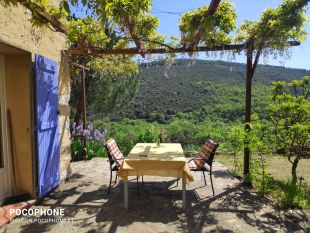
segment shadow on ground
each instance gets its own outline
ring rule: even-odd
[[[113,187],[109,196],[107,192],[107,186],[109,178],[108,164],[105,159],[96,158],[91,161],[72,163],[73,174],[70,180],[63,184],[34,207],[39,209],[50,208],[64,208],[65,214],[62,219],[72,219],[73,221],[65,221],[57,223],[46,222],[38,224],[38,220],[45,221],[55,221],[59,219],[48,216],[37,216],[37,222],[32,222],[11,223],[0,230],[4,232],[86,232],[107,232],[111,233],[116,232],[271,232],[310,232],[309,213],[301,211],[280,211],[274,208],[269,200],[261,197],[253,191],[244,188],[237,179],[233,178],[226,168],[215,162],[214,181],[216,195],[213,197],[209,179],[205,187],[202,176],[199,172],[194,173],[195,181],[188,186],[187,197],[187,211],[182,211],[181,190],[181,185],[176,186],[176,180],[172,178],[145,177],[144,185],[140,184],[140,194],[137,193],[136,180],[129,181],[129,210],[123,210],[123,185],[122,181],[117,182]]]

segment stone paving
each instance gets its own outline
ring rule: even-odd
[[[279,211],[272,205],[272,201],[265,198],[261,198],[253,191],[243,188],[238,180],[233,177],[225,167],[218,163],[214,162],[214,174],[215,196],[212,195],[209,177],[207,177],[207,186],[204,186],[202,174],[198,172],[194,173],[194,181],[187,186],[187,211],[182,211],[181,181],[177,187],[176,178],[144,177],[144,186],[140,186],[140,195],[137,192],[135,179],[129,182],[129,210],[123,210],[123,184],[121,180],[113,187],[109,196],[106,192],[109,179],[109,168],[105,158],[95,158],[89,161],[72,163],[72,174],[71,179],[61,185],[43,200],[32,207],[36,209],[63,208],[65,213],[61,220],[55,217],[45,216],[18,218],[0,229],[0,232],[55,232],[59,233],[80,232],[94,233],[99,232],[133,232],[137,233],[142,232],[223,232],[310,232],[309,212],[298,210]]]

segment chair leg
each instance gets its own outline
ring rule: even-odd
[[[138,194],[140,194],[139,186],[138,175],[137,177],[137,186]]]
[[[213,185],[212,176],[212,171],[210,171],[210,178],[211,184],[213,195],[214,197],[215,194]]]
[[[116,185],[117,180],[118,176],[116,172],[116,175],[114,185]]]
[[[205,186],[207,186],[205,175],[205,171],[203,171],[203,174]]]
[[[110,170],[110,179],[108,191],[108,194],[110,194],[111,187],[112,179],[112,170]]]
[[[144,185],[143,174],[142,176],[142,187]]]
[[[177,187],[178,185],[179,177],[177,180]]]

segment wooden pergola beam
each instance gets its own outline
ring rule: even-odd
[[[193,39],[189,44],[189,47],[193,47],[193,48],[197,47],[204,33],[206,32],[205,19],[203,19],[198,30]],[[221,1],[222,0],[212,0],[210,4],[207,12],[209,15],[213,15],[216,11],[216,10],[219,5]]]
[[[22,5],[36,14],[44,20],[51,24],[57,31],[66,34],[68,33],[68,27],[61,22],[56,18],[48,13],[45,9],[36,3],[27,1],[22,1],[21,3]],[[138,53],[142,55],[144,54],[144,49],[142,49],[142,45],[141,41],[136,32],[136,25],[133,24],[129,15],[124,15],[124,20],[128,27],[129,32],[136,46],[140,52]],[[199,29],[193,40],[193,42],[187,47],[194,47],[198,44],[206,30],[203,26],[203,22],[202,25]],[[211,0],[211,2],[208,9],[208,14],[214,14],[221,0]],[[169,51],[164,51],[162,52],[158,52],[161,53],[169,53]]]
[[[142,46],[141,41],[137,34],[137,29],[135,24],[133,24],[131,17],[126,13],[124,13],[124,20],[128,28],[130,34],[138,50],[142,50],[141,49]]]
[[[90,68],[86,66],[76,63],[71,63],[70,65],[74,67],[76,67],[83,70],[83,69],[89,71],[90,71]]]
[[[208,14],[212,15],[213,14],[215,13],[217,8],[219,5],[221,1],[222,0],[212,0],[209,6],[208,10]]]
[[[234,45],[230,45],[210,46],[204,46],[198,47],[195,49],[183,47],[178,48],[171,50],[173,49],[161,48],[155,48],[143,49],[143,53],[146,54],[154,54],[175,53],[195,52],[212,51],[234,50],[241,50],[245,49],[245,45],[243,44],[238,44]],[[64,53],[72,55],[89,55],[93,56],[108,55],[134,55],[139,54],[141,53],[140,49],[136,48],[127,48],[125,49],[74,49],[64,50]]]
[[[36,3],[32,1],[22,1],[21,3],[22,5],[36,14],[44,20],[51,24],[58,32],[67,33],[68,33],[68,27],[61,22],[56,18],[48,13],[45,9]]]
[[[143,49],[143,54],[153,54],[176,53],[188,53],[192,52],[225,51],[233,50],[240,51],[248,48],[246,44],[234,44],[233,45],[229,45],[207,46],[200,46],[195,48],[191,48],[181,47],[175,49],[161,48],[155,48]],[[126,48],[124,49],[74,49],[64,50],[64,53],[69,55],[90,56],[115,55],[136,55],[141,54],[141,50],[137,48]],[[297,46],[301,44],[296,41],[289,41],[287,46]]]
[[[142,48],[142,44],[140,39],[138,35],[137,34],[137,30],[136,26],[132,21],[130,15],[129,15],[126,13],[124,13],[124,21],[126,24],[128,28],[130,34],[135,44],[137,49],[139,50],[141,55],[144,56],[144,51]],[[201,24],[198,31],[193,40],[188,47],[196,47],[199,43],[202,37],[206,30],[206,28],[204,22],[201,22]],[[207,13],[211,15],[214,14],[217,8],[221,1],[222,0],[211,0]]]

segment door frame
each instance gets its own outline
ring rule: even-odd
[[[32,170],[33,190],[32,194],[37,200],[39,196],[38,193],[38,165],[37,160],[38,156],[37,143],[37,131],[36,110],[36,88],[35,67],[35,61],[31,54],[30,57],[30,61],[31,59],[29,71],[30,79],[30,102],[31,112],[30,110],[31,116],[31,133],[32,153],[32,165],[33,163]]]
[[[4,167],[1,175],[4,175],[4,183],[5,181],[4,188],[5,188],[4,192],[0,194],[0,205],[6,196],[10,195],[12,191],[11,188],[11,180],[12,172],[11,166],[9,144],[8,138],[9,134],[8,135],[7,120],[7,113],[6,108],[7,110],[6,101],[6,90],[5,86],[6,82],[5,71],[5,60],[4,56],[0,54],[0,76],[2,76],[0,79],[0,100],[1,110],[0,108],[1,114],[1,122],[3,153],[3,161]]]

